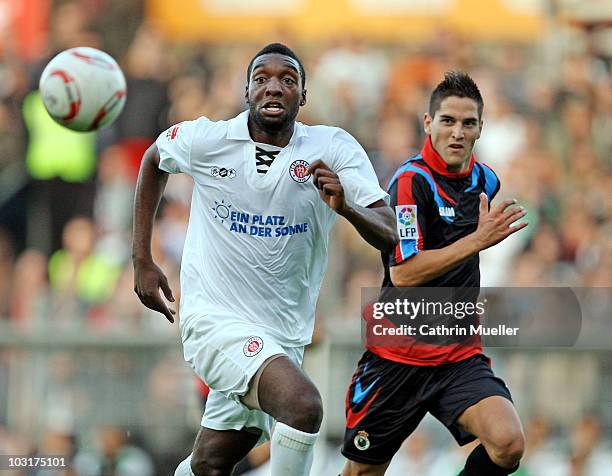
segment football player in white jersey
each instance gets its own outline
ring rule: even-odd
[[[152,261],[151,236],[155,213],[170,173],[187,173],[194,178],[191,213],[181,266],[180,328],[185,358],[211,389],[198,435],[191,455],[178,466],[175,475],[229,476],[236,464],[258,443],[270,438],[271,424],[276,420],[271,442],[272,476],[310,475],[314,447],[322,417],[322,403],[317,389],[301,369],[304,345],[311,341],[316,302],[327,261],[327,242],[333,222],[339,214],[350,221],[366,241],[380,250],[391,250],[398,241],[394,214],[386,203],[387,194],[381,189],[364,149],[346,132],[336,127],[303,125],[295,120],[300,107],[306,103],[305,74],[299,58],[285,45],[272,44],[259,51],[248,66],[245,98],[249,109],[231,120],[214,122],[203,117],[171,127],[145,152],[138,180],[134,210],[133,259],[135,271],[135,290],[144,305],[163,314],[174,323],[174,314],[161,297],[160,288],[168,302],[175,301],[163,271]]]

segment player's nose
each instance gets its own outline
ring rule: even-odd
[[[273,77],[268,80],[268,81],[266,85],[266,92],[265,90],[266,95],[271,95],[273,96],[278,95],[282,95],[282,89],[280,80],[277,78]]]
[[[462,125],[458,124],[452,129],[452,135],[453,139],[457,139],[458,140],[463,139],[464,133],[464,131]]]

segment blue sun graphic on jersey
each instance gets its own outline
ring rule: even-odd
[[[214,218],[219,220],[223,224],[225,220],[229,218],[230,214],[230,210],[232,206],[231,204],[225,204],[224,199],[219,202],[215,201],[215,205],[212,209],[214,213]]]

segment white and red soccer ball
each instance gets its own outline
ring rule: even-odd
[[[44,69],[40,79],[39,88],[44,106],[52,118],[61,125],[76,131],[93,131],[112,123],[122,111],[126,100],[126,82],[123,73],[115,60],[105,52],[90,47],[78,47],[63,51],[53,58]]]

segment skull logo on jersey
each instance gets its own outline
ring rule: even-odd
[[[303,160],[296,160],[289,166],[289,174],[293,180],[299,183],[303,183],[308,181],[311,175],[308,171],[309,163]]]

